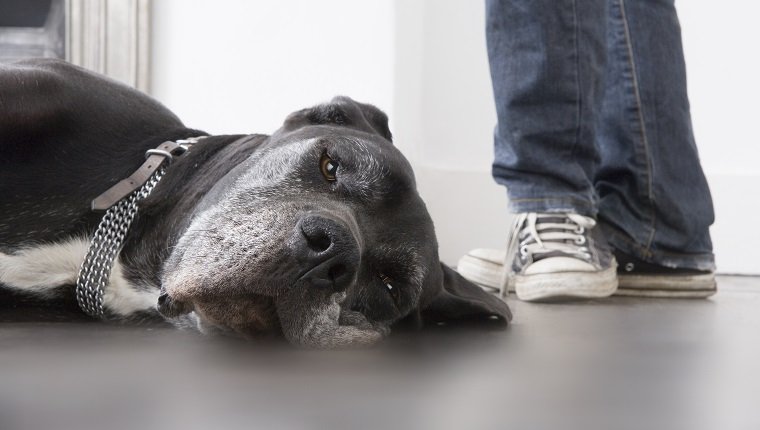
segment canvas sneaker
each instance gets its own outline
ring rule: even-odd
[[[716,293],[717,289],[714,272],[679,268],[672,268],[646,262],[616,249],[614,255],[619,263],[618,272],[619,287],[616,294],[626,296],[678,298],[703,298],[708,297]]]
[[[516,215],[506,252],[502,254],[497,251],[484,249],[474,250],[460,260],[458,269],[463,276],[487,288],[498,289],[503,295],[513,289],[521,300],[534,301],[558,299],[606,297],[614,293],[617,287],[616,263],[611,251],[592,218],[576,214],[522,213]],[[500,267],[499,260],[505,262],[509,270],[504,270],[504,263]]]
[[[618,264],[618,287],[614,295],[621,296],[647,297],[658,298],[705,298],[711,296],[717,292],[717,284],[714,272],[689,269],[671,268],[646,262],[615,249],[613,253]],[[503,250],[479,248],[470,251],[460,259],[457,269],[462,276],[488,290],[493,291],[500,291],[502,287],[501,283],[504,276],[504,263],[507,253]],[[508,286],[510,292],[514,292],[514,284]]]
[[[477,248],[471,250],[459,259],[457,266],[457,271],[468,280],[480,286],[484,289],[493,292],[497,292],[501,290],[502,286],[502,280],[504,276],[504,263],[506,256],[506,251],[501,249]]]

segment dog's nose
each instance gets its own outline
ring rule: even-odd
[[[301,279],[319,287],[328,287],[340,291],[345,290],[353,281],[357,273],[359,262],[359,250],[355,239],[349,228],[341,222],[322,215],[310,214],[300,219],[296,226],[293,248],[297,261],[303,266],[304,274]]]

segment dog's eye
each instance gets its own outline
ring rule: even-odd
[[[397,288],[393,284],[393,280],[380,272],[379,276],[381,281],[385,287],[387,291],[395,302],[397,302],[399,293]]]
[[[322,156],[320,160],[320,169],[323,176],[327,181],[336,181],[336,175],[339,165],[339,163],[331,158],[325,153]]]

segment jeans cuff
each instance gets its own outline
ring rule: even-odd
[[[605,223],[599,223],[607,241],[612,247],[646,262],[672,268],[691,269],[703,271],[715,271],[715,261],[713,253],[701,253],[697,254],[681,253],[677,253],[649,248],[640,245],[621,231]]]
[[[570,196],[563,196],[561,197],[531,198],[508,198],[508,208],[510,212],[517,213],[531,212],[546,213],[574,213],[594,218],[596,218],[597,212],[595,205],[582,198]]]

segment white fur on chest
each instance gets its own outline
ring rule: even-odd
[[[64,285],[74,288],[80,267],[88,249],[89,241],[82,238],[75,238],[63,242],[25,247],[8,254],[0,252],[0,283],[6,287],[31,293],[43,297],[51,297],[56,289]],[[135,312],[155,309],[158,296],[158,288],[140,289],[133,285],[124,278],[121,262],[117,259],[112,270],[104,296],[104,304],[106,308],[117,315],[126,316]]]

